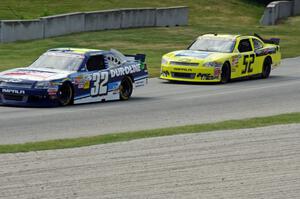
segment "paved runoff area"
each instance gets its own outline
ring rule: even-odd
[[[255,199],[259,198],[272,199],[288,199],[300,197],[300,125],[294,124],[252,129],[232,130],[154,138],[71,149],[0,155],[0,198],[30,199],[77,198],[126,198],[130,199],[139,198],[195,198],[214,199],[219,198],[242,199]]]

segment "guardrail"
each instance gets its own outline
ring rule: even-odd
[[[81,12],[50,16],[32,20],[1,20],[0,33],[0,43],[12,42],[22,40],[42,39],[57,36],[65,35],[74,33],[103,30],[144,27],[179,26],[188,24],[188,7],[184,6],[177,6],[179,7],[157,8],[130,8],[122,9],[87,12]]]
[[[275,25],[278,21],[278,20],[286,18],[290,16],[299,15],[300,13],[300,0],[295,0],[291,1],[275,1],[268,4],[260,21],[261,24],[264,25]]]

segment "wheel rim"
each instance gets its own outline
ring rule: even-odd
[[[65,105],[64,106],[69,104],[71,102],[72,96],[72,90],[70,86],[64,85],[60,88],[60,89],[58,93],[58,97],[61,104],[61,105]]]
[[[131,81],[127,78],[123,80],[120,86],[120,93],[121,99],[127,99],[131,96],[132,92],[132,85]]]

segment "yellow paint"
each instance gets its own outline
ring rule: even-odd
[[[221,75],[211,80],[204,80],[200,77],[197,76],[200,74],[206,74],[214,76],[214,71],[216,67],[210,66],[204,66],[205,63],[210,62],[214,62],[221,68],[225,62],[229,63],[231,67],[231,79],[260,74],[262,73],[263,65],[264,61],[267,56],[271,57],[273,66],[279,66],[281,59],[281,54],[279,45],[267,44],[263,43],[260,39],[256,37],[252,36],[230,35],[218,35],[208,34],[200,37],[211,37],[223,39],[231,39],[236,42],[234,49],[232,53],[222,53],[214,52],[208,56],[204,58],[195,57],[191,56],[176,56],[178,51],[171,52],[164,55],[162,58],[164,61],[161,66],[161,74],[160,78],[167,80],[183,81],[192,82],[220,82],[221,78]],[[244,53],[240,53],[238,49],[239,42],[243,39],[250,39],[251,44],[253,50],[254,48],[253,42],[252,40],[253,38],[257,39],[264,44],[263,47],[259,49]],[[276,53],[257,56],[255,51],[259,50],[263,51],[272,48],[276,48]],[[195,78],[184,78],[173,75],[179,73],[186,73],[195,74]],[[244,73],[246,67],[245,62],[248,63],[252,61],[253,57],[248,56],[254,56],[254,63],[250,65],[251,69]],[[183,62],[187,65],[182,65],[178,64],[174,65],[173,62]],[[195,64],[192,66],[186,66],[190,64]]]

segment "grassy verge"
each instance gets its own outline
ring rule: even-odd
[[[86,1],[78,0],[68,0],[64,1],[52,0],[53,1],[45,0],[43,2],[35,0],[23,0],[22,2],[15,0],[2,0],[0,7],[0,19],[31,18],[37,18],[41,16],[48,15],[79,11],[100,10],[106,9],[128,7],[158,7],[163,6],[186,5],[190,7],[189,21],[189,25],[185,27],[163,28],[148,28],[104,31],[84,33],[52,38],[41,40],[19,42],[4,44],[0,44],[0,71],[11,68],[26,66],[36,59],[39,55],[50,48],[63,47],[74,47],[106,49],[115,48],[125,53],[143,53],[147,54],[147,60],[151,77],[158,76],[160,64],[161,56],[165,53],[176,50],[186,48],[191,41],[201,34],[208,32],[240,34],[251,34],[255,31],[266,37],[277,37],[281,38],[282,53],[284,58],[300,56],[300,17],[293,17],[285,20],[277,26],[263,27],[259,25],[259,20],[264,10],[264,6],[249,0],[229,0],[225,1],[213,0],[188,0],[184,1],[172,0],[164,0],[166,1],[154,0],[150,1],[122,0],[101,1],[93,0]]]
[[[49,141],[35,142],[22,144],[0,145],[0,153],[11,153],[24,152],[45,150],[58,149],[70,148],[87,146],[110,143],[126,141],[137,139],[155,137],[167,136],[181,134],[196,133],[213,131],[222,130],[228,130],[250,128],[262,127],[274,125],[285,124],[300,123],[300,113],[290,113],[288,114],[284,114],[273,116],[252,118],[248,119],[238,120],[231,120],[222,122],[203,124],[183,126],[177,127],[149,130],[119,133],[80,138],[70,139],[53,140]]]

